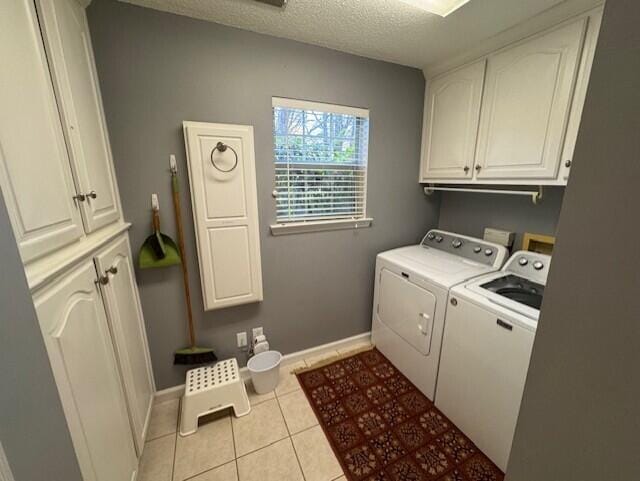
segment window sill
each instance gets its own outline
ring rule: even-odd
[[[345,219],[321,221],[295,222],[270,225],[272,235],[276,236],[294,234],[325,231],[366,228],[372,226],[373,218],[363,218],[361,219]]]

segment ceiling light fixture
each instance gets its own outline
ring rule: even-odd
[[[452,13],[471,0],[399,0],[402,2],[440,16],[445,17]]]

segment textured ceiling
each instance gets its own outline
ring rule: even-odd
[[[563,2],[565,0],[473,0],[446,18],[442,18],[396,0],[290,0],[286,8],[281,9],[249,0],[122,0],[135,4],[155,9],[207,20],[252,31],[295,40],[372,58],[425,69],[438,62],[458,54],[495,35]]]

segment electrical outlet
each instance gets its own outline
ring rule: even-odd
[[[237,338],[237,347],[239,348],[243,348],[247,346],[247,333],[245,332],[240,332],[236,334]]]
[[[262,335],[264,334],[263,329],[263,327],[257,327],[252,329],[252,335],[254,340],[257,336]]]

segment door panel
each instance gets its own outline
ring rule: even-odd
[[[506,469],[525,383],[535,333],[511,323],[506,319],[499,319],[512,327],[511,331],[498,324],[499,317],[459,297],[457,306],[448,305],[435,404],[502,470]]]
[[[192,202],[204,303],[207,310],[258,301],[263,299],[259,236],[253,136],[253,128],[249,126],[184,122]],[[230,147],[224,152],[219,152],[216,148],[218,141]],[[235,156],[233,150],[237,153],[237,166]]]
[[[114,179],[111,164],[111,156],[102,109],[90,38],[84,8],[75,0],[39,0],[39,10],[43,19],[45,36],[55,78],[70,147],[75,175],[80,189],[85,194],[95,191],[95,198],[89,197],[81,204],[86,229],[89,233],[120,218]]]
[[[17,0],[4,3],[0,17],[0,56],[2,63],[0,70],[0,103],[2,110],[0,117],[0,182],[22,257],[26,262],[60,248],[79,239],[84,234],[78,209],[73,199],[75,192],[69,164],[69,160],[34,8],[28,0]]]
[[[483,60],[435,79],[428,84],[424,119],[425,127],[423,138],[423,163],[421,175],[423,181],[445,179],[471,178],[475,152],[486,61]]]
[[[487,71],[476,162],[478,171],[476,179],[515,179],[529,178],[552,179],[557,176],[586,24],[586,18],[524,42],[489,57]]]
[[[83,476],[85,481],[129,481],[135,472],[137,463],[131,430],[128,422],[126,406],[102,300],[95,284],[96,276],[95,267],[91,261],[87,261],[50,288],[36,294],[34,301],[44,339]]]
[[[150,360],[148,356],[148,346],[142,312],[139,300],[129,244],[125,236],[98,254],[95,259],[98,274],[108,277],[109,283],[100,285],[107,310],[109,324],[115,345],[116,355],[123,379],[130,421],[138,454],[142,453],[144,442],[144,436],[150,413],[154,392]]]
[[[379,297],[377,309],[379,319],[422,354],[427,356],[430,352],[436,306],[436,298],[432,293],[420,287],[401,276],[384,268],[380,274]]]

